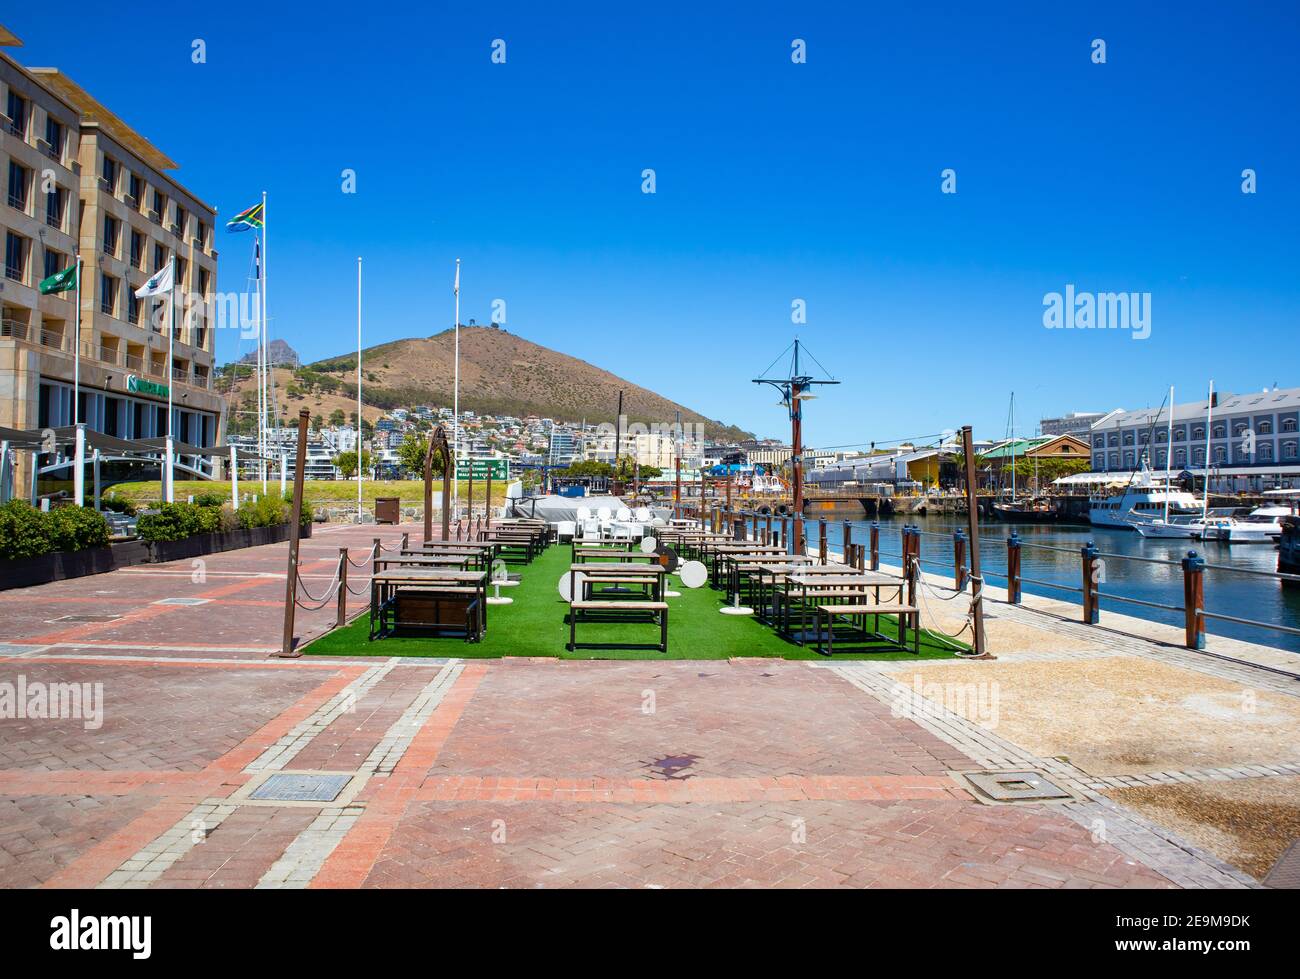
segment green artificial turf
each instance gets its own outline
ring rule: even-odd
[[[594,648],[564,649],[568,639],[567,606],[556,589],[570,562],[570,547],[556,543],[530,564],[510,566],[523,579],[519,585],[501,590],[502,595],[514,598],[513,604],[488,608],[488,628],[482,643],[468,643],[458,638],[387,638],[370,642],[368,612],[343,628],[333,630],[303,649],[305,653],[316,655],[494,658],[505,656],[555,657],[567,659],[723,659],[733,657],[780,657],[788,659],[829,660],[810,647],[801,647],[780,637],[773,628],[752,618],[719,614],[726,596],[707,586],[693,590],[682,587],[675,575],[669,579],[669,589],[681,592],[681,597],[669,598],[669,650],[665,655],[656,648],[634,649]],[[577,634],[579,643],[658,643],[658,624],[579,622]],[[952,658],[953,649],[923,633],[919,655],[877,644],[878,651],[839,651],[838,641],[833,659],[867,659]],[[893,619],[880,617],[881,633],[894,635]]]

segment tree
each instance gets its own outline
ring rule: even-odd
[[[584,460],[572,462],[563,474],[572,477],[588,476],[593,477],[608,477],[612,475],[613,469],[611,464],[595,460]]]
[[[318,413],[312,417],[311,423],[313,428],[320,430],[324,425],[324,421],[323,416]]]
[[[340,476],[345,479],[351,478],[357,474],[357,456],[355,451],[347,451],[341,453],[332,460],[339,472]],[[364,470],[369,470],[372,464],[371,453],[367,450],[362,452],[362,466]]]
[[[398,447],[397,453],[403,470],[408,473],[423,473],[425,457],[428,449],[428,441],[424,436],[413,433],[408,433]]]
[[[335,408],[331,413],[329,420],[331,425],[336,427],[344,425],[345,420],[345,415],[342,409]]]

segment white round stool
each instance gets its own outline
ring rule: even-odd
[[[496,579],[491,582],[494,588],[495,593],[486,599],[487,604],[492,605],[507,605],[513,603],[513,598],[506,596],[500,596],[499,591],[500,587],[513,587],[521,583],[517,580],[506,578],[504,579]]]

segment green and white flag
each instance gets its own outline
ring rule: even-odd
[[[41,294],[51,294],[77,289],[77,266],[73,265],[45,279],[39,283],[39,290]]]

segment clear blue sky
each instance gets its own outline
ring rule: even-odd
[[[319,4],[225,3],[199,11],[173,5],[132,17],[106,5],[76,2],[78,29],[30,4],[3,16],[27,46],[12,52],[25,65],[58,65],[180,163],[177,178],[228,217],[269,191],[272,330],[310,360],[353,347],[355,256],[366,258],[366,343],[436,332],[452,324],[452,262],[463,258],[462,321],[488,322],[493,299],[505,299],[512,332],[583,358],[709,414],[771,436],[787,432],[772,394],[749,383],[792,339],[791,299],[806,299],[809,319],[798,334],[842,383],[807,408],[810,445],[881,441],[973,423],[978,435],[1002,435],[1012,388],[1021,432],[1046,413],[1158,404],[1172,382],[1184,401],[1201,395],[1211,375],[1224,390],[1298,385],[1296,328],[1298,195],[1296,109],[1300,5],[1292,3],[886,4],[564,4]],[[1137,343],[1124,331],[1048,331],[1042,326],[1043,296],[1072,282],[1081,290],[1151,292],[1152,337]],[[221,290],[244,287],[252,238],[220,231]],[[940,194],[940,170],[957,170],[958,194]],[[1258,171],[1258,194],[1240,193],[1242,169]],[[791,64],[791,39],[807,40],[807,64]],[[1091,39],[1106,39],[1107,64],[1090,63]],[[191,39],[206,40],[208,64],[191,64]],[[340,192],[342,169],[356,169],[358,194]],[[657,194],[640,193],[644,167],[657,170]],[[490,63],[492,39],[506,40],[507,64]],[[241,352],[229,335],[219,342],[222,361]]]

